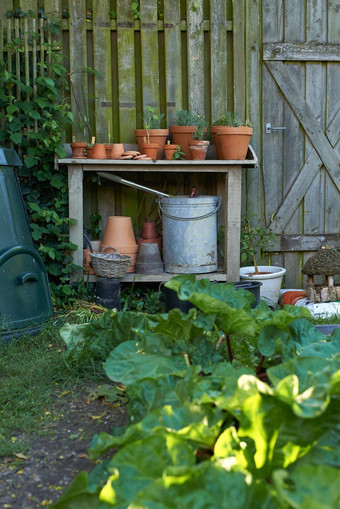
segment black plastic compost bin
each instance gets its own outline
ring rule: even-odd
[[[24,202],[14,168],[22,165],[17,153],[12,149],[0,148],[0,338],[6,341],[23,333],[32,335],[38,332],[45,321],[53,315],[53,309],[46,270],[43,261],[34,247]]]

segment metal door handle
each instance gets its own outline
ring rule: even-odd
[[[286,129],[286,127],[285,126],[277,127],[272,127],[271,123],[266,123],[266,133],[270,134],[273,131],[282,131]]]

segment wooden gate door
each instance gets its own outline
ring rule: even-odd
[[[286,287],[302,287],[301,269],[307,257],[323,244],[327,243],[340,249],[340,199],[340,43],[340,0],[262,0],[262,28],[263,32],[262,59],[262,135],[262,164],[264,212],[267,222],[278,236],[278,243],[275,248],[282,253],[276,260],[278,264],[283,263],[287,270]]]

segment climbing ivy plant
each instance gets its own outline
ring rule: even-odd
[[[15,48],[6,44],[4,55],[10,55],[6,60],[0,60],[0,142],[2,146],[15,148],[22,160],[23,166],[18,171],[18,175],[29,216],[32,236],[43,259],[48,272],[53,295],[60,303],[76,294],[76,286],[72,287],[69,283],[70,274],[74,269],[71,253],[77,247],[69,242],[68,228],[72,219],[68,218],[67,170],[56,165],[56,158],[66,156],[62,145],[67,127],[74,122],[68,101],[64,99],[68,84],[68,74],[62,63],[63,56],[50,45],[44,45],[45,61],[38,61],[38,73],[35,79],[30,72],[29,80],[22,81],[17,75],[25,76],[24,66],[23,42],[20,37],[15,40]],[[30,45],[39,34],[30,33]],[[19,54],[20,68],[14,65],[15,59]],[[52,26],[56,32],[56,23]]]

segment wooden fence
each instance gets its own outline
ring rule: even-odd
[[[259,159],[259,168],[244,171],[242,191],[242,209],[260,214],[278,235],[271,261],[289,269],[286,278],[287,287],[300,287],[302,283],[301,269],[306,258],[324,243],[340,248],[339,166],[340,102],[338,87],[340,76],[340,41],[338,28],[340,23],[340,0],[181,0],[140,0],[137,13],[132,10],[132,0],[44,0],[39,2],[45,14],[61,22],[62,36],[58,40],[72,82],[71,105],[75,120],[72,133],[67,133],[67,142],[74,136],[79,140],[89,136],[82,119],[88,117],[92,135],[99,141],[134,142],[133,129],[141,126],[141,116],[145,105],[152,105],[164,115],[164,127],[172,123],[176,110],[189,109],[205,114],[209,122],[230,110],[236,110],[241,117],[250,118],[254,126],[252,145]],[[20,5],[23,11],[38,13],[37,0],[2,0],[0,4],[0,21],[5,29],[9,22],[15,33],[26,33],[35,21],[30,18],[17,18]],[[115,212],[134,216],[144,213],[148,206],[142,203],[143,197],[128,189],[121,189],[114,192]],[[90,205],[84,214],[88,224],[90,212],[98,210],[98,191],[90,182],[86,189],[86,202]],[[203,181],[204,192],[214,192],[214,177]],[[164,181],[150,181],[146,175],[144,183],[150,187],[164,185]],[[266,131],[268,122],[274,127],[285,127],[284,131]],[[192,183],[184,177],[182,191],[186,192]],[[37,29],[43,21],[39,17],[35,22]],[[7,19],[7,12],[13,10],[13,16]],[[89,73],[88,68],[97,70],[96,74]],[[0,37],[1,53],[4,38]]]
[[[178,109],[189,109],[205,115],[210,122],[234,107],[234,74],[240,74],[240,66],[234,69],[233,21],[232,2],[217,0],[204,1],[178,0],[163,3],[158,0],[140,0],[139,15],[131,9],[132,0],[93,0],[92,6],[85,0],[70,0],[67,5],[61,1],[48,1],[44,0],[44,14],[61,21],[62,31],[60,47],[66,56],[66,62],[72,84],[71,103],[75,121],[73,135],[79,139],[85,136],[83,118],[88,116],[92,134],[99,142],[134,142],[133,129],[141,126],[141,116],[146,105],[151,105],[164,114],[164,126],[171,124]],[[16,14],[12,1],[3,0],[0,9],[0,19],[18,34],[19,27],[24,31],[34,23],[30,18],[4,18],[11,9]],[[22,1],[23,12],[37,12],[37,1]],[[97,74],[91,74],[90,68],[95,70]],[[246,107],[242,104],[241,111]]]

